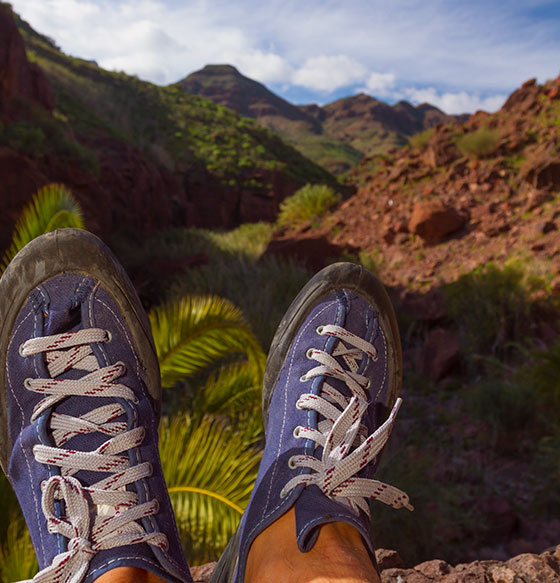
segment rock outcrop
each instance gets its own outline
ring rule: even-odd
[[[444,561],[436,559],[424,562],[412,568],[402,568],[402,561],[396,552],[384,549],[376,549],[376,557],[381,573],[381,583],[542,583],[560,583],[560,545],[541,554],[522,554],[503,562],[487,560],[463,564],[459,564],[454,567]],[[208,583],[216,563],[211,563],[192,569],[194,583]]]
[[[23,40],[14,21],[11,11],[7,5],[0,3],[0,119],[12,117],[17,111],[21,112],[22,106],[18,101],[27,100],[34,102],[50,111],[54,106],[54,95],[44,74],[38,66],[28,61]]]

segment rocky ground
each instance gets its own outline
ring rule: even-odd
[[[546,264],[549,272],[560,273],[560,77],[542,86],[531,80],[511,95],[501,110],[495,114],[478,113],[462,124],[440,124],[427,143],[420,147],[410,147],[365,159],[349,180],[358,186],[358,192],[320,222],[306,225],[279,234],[272,247],[284,254],[300,255],[314,266],[342,250],[367,250],[385,283],[423,291],[447,281],[454,281],[459,274],[490,261],[502,262],[514,256]],[[479,156],[465,155],[457,146],[458,139],[483,127],[495,131],[499,138],[494,150],[488,154]],[[560,278],[553,285],[560,291]]]
[[[430,583],[436,581],[440,583],[556,583],[560,582],[560,545],[537,555],[528,553],[519,555],[504,562],[487,560],[453,566],[441,560],[436,559],[424,562],[412,568],[405,568],[401,559],[395,551],[383,549],[376,550],[376,556],[381,573],[381,583]],[[195,583],[207,583],[212,573],[215,563],[212,563],[198,567],[190,568]]]

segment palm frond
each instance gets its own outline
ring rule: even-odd
[[[186,296],[179,300],[173,301],[156,308],[150,313],[152,330],[160,364],[163,387],[171,387],[178,381],[190,376],[225,357],[236,354],[246,356],[253,366],[259,378],[263,377],[265,357],[262,349],[240,310],[227,300],[213,296]]]
[[[260,408],[262,391],[261,390],[261,380],[259,376],[260,370],[256,369],[253,363],[245,361],[230,363],[211,373],[202,387],[198,390],[192,406],[193,412],[201,412],[215,414],[225,414],[234,418],[244,411],[253,411]]]
[[[29,533],[22,519],[15,519],[9,522],[6,535],[6,540],[0,547],[0,580],[7,583],[15,581],[26,580],[31,579],[38,571],[38,564]]]
[[[178,526],[189,562],[194,564],[216,559],[234,533],[243,511],[249,500],[256,475],[261,453],[246,435],[224,420],[207,416],[200,419],[185,416],[163,422],[160,431],[160,453],[164,473],[172,501]]]
[[[3,472],[0,472],[0,516],[5,517],[10,517],[10,520],[0,520],[0,544],[4,543],[7,535],[7,530],[9,525],[12,521],[17,520],[23,523],[23,514],[22,514],[15,494],[8,479]]]
[[[82,209],[68,188],[60,184],[50,184],[40,189],[34,196],[32,200],[24,209],[15,226],[11,245],[3,257],[2,266],[4,270],[13,257],[28,243],[35,238],[47,232],[66,227],[84,228]]]

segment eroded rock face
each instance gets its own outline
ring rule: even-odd
[[[418,367],[427,377],[431,382],[436,383],[456,371],[460,361],[460,352],[458,339],[456,334],[451,330],[443,328],[435,328],[429,334],[425,344],[422,349],[419,359]]]
[[[18,99],[25,99],[36,102],[48,110],[52,110],[54,106],[54,98],[53,93],[43,72],[37,65],[30,63],[27,59],[23,40],[14,21],[11,11],[6,5],[0,4],[0,115],[9,116],[13,100]]]
[[[531,156],[526,160],[521,169],[520,179],[539,190],[546,190],[548,191],[560,189],[560,156],[554,148],[545,145],[536,149]]]
[[[460,229],[465,224],[465,219],[453,209],[446,206],[438,200],[417,202],[414,208],[408,226],[409,231],[416,234],[426,241],[432,243],[438,242],[447,235]]]
[[[192,226],[208,228],[233,228],[244,222],[274,221],[281,201],[301,187],[284,172],[268,170],[250,171],[237,181],[239,185],[226,185],[201,165],[179,169],[146,155],[136,147],[101,130],[87,135],[75,135],[70,128],[60,126],[61,131],[71,146],[74,141],[91,150],[91,160],[81,160],[71,154],[57,155],[56,147],[46,151],[19,148],[10,142],[12,150],[0,150],[0,198],[4,211],[0,224],[0,245],[5,248],[9,243],[13,225],[23,207],[40,187],[52,182],[63,183],[72,191],[82,206],[88,228],[106,240],[118,233],[135,238],[144,238],[159,229],[171,226]],[[7,127],[22,121],[32,124],[48,119],[54,104],[53,94],[45,76],[39,67],[27,60],[24,43],[10,9],[0,3],[0,119]],[[270,185],[266,191],[264,187],[248,187],[249,184]]]

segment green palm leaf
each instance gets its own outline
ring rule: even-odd
[[[256,475],[261,453],[245,435],[225,420],[207,416],[200,419],[184,416],[170,421],[164,421],[160,429],[160,453],[164,473],[172,501],[179,529],[189,562],[193,564],[216,559],[234,533],[243,511],[249,500]]]
[[[204,385],[198,390],[191,411],[215,414],[225,414],[233,418],[237,417],[242,413],[248,411],[252,412],[260,408],[262,391],[261,387],[260,368],[255,369],[255,365],[250,362],[234,362],[221,367],[218,371],[211,372]]]
[[[11,521],[7,529],[6,538],[4,544],[0,546],[0,580],[7,583],[14,581],[27,580],[32,578],[38,571],[38,564],[29,533],[22,518],[18,517],[16,520],[15,516]]]
[[[15,226],[11,245],[2,260],[2,268],[5,269],[13,257],[28,243],[35,238],[47,232],[66,227],[84,228],[82,212],[80,205],[74,198],[69,189],[60,184],[50,184],[40,189],[34,196],[32,200],[24,209]]]
[[[227,300],[213,296],[186,296],[177,301],[172,301],[154,309],[150,314],[150,321],[160,364],[163,387],[171,387],[178,381],[192,375],[211,364],[231,355],[241,355],[246,356],[260,380],[264,371],[264,354],[257,339],[251,330],[240,310]]]

